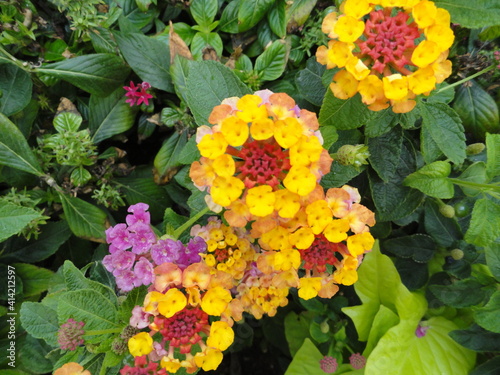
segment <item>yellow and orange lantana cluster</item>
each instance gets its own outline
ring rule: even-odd
[[[341,68],[334,76],[330,87],[336,98],[347,99],[359,92],[364,103],[372,110],[376,111],[384,109],[391,105],[394,112],[403,113],[411,111],[416,104],[415,97],[420,94],[427,95],[451,74],[451,62],[447,59],[449,50],[454,40],[454,35],[450,27],[450,15],[445,9],[437,8],[433,1],[426,0],[346,0],[340,7],[341,13],[332,12],[323,19],[322,30],[331,39],[327,46],[318,47],[317,60],[329,69]]]

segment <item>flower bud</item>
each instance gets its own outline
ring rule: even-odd
[[[453,218],[455,215],[455,211],[454,207],[450,205],[445,204],[439,207],[439,211],[441,214],[442,215],[447,218]]]
[[[480,154],[485,148],[486,147],[484,143],[473,143],[475,144],[471,144],[466,147],[466,154],[469,156]]]
[[[368,164],[367,159],[371,156],[368,150],[368,146],[361,144],[356,145],[345,145],[339,148],[336,154],[336,159],[340,164],[345,165],[352,165],[356,167]]]
[[[460,249],[456,248],[456,249],[451,250],[450,254],[453,259],[456,260],[461,260],[464,256],[464,252]]]

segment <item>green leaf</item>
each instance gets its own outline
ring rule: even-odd
[[[182,164],[189,165],[200,158],[202,156],[201,155],[197,146],[196,139],[196,137],[191,137],[189,139],[184,147],[180,153],[178,157],[178,162]]]
[[[474,323],[472,326],[468,328],[463,330],[459,330],[451,331],[449,335],[457,342],[461,345],[471,350],[482,352],[492,352],[497,351],[500,346],[500,334],[488,331]]]
[[[500,366],[500,356],[496,356],[491,359],[474,368],[475,369],[468,374],[470,375],[496,375]]]
[[[327,90],[328,89],[322,85],[322,76],[326,69],[324,65],[317,63],[315,56],[307,60],[305,69],[299,71],[295,78],[295,82],[300,92],[305,99],[317,106],[321,106],[322,103]]]
[[[421,263],[425,263],[432,259],[437,248],[435,243],[432,237],[422,234],[413,234],[415,235],[405,236],[389,239],[383,242],[383,248],[399,257],[406,258],[411,258],[416,262]]]
[[[58,347],[57,340],[57,336],[56,334],[59,328],[59,325],[56,311],[40,303],[29,302],[25,302],[21,305],[20,316],[20,320],[23,327],[29,334],[36,338],[43,339],[50,345],[54,347]]]
[[[82,117],[76,113],[70,112],[62,112],[55,116],[53,121],[53,125],[57,132],[61,133],[72,132],[77,132],[82,122]]]
[[[4,165],[30,173],[39,176],[43,175],[42,170],[36,158],[23,135],[15,125],[4,115],[0,112],[0,165]]]
[[[475,322],[482,327],[487,330],[496,333],[500,333],[500,321],[498,318],[498,313],[500,310],[500,292],[498,289],[491,297],[488,303],[483,307],[473,309],[474,313]]]
[[[187,76],[188,76],[190,60],[184,58],[177,54],[174,59],[174,63],[172,64],[170,69],[173,82],[176,94],[185,102],[187,103],[188,90],[187,89]]]
[[[368,357],[375,347],[380,339],[389,329],[398,324],[400,320],[398,315],[390,309],[385,306],[381,304],[373,320],[372,325],[367,341],[366,347],[362,354],[366,357]]]
[[[149,83],[152,87],[169,92],[173,93],[174,91],[170,74],[170,52],[168,46],[162,42],[138,33],[130,33],[126,34],[115,32],[114,34],[121,52],[127,62],[136,74],[144,81]]]
[[[323,138],[324,143],[323,144],[323,148],[327,150],[336,142],[338,138],[338,134],[334,126],[324,126],[320,127],[320,131]]]
[[[227,4],[222,13],[219,25],[219,30],[225,32],[233,34],[238,34],[238,16],[239,6],[240,0],[233,0]]]
[[[137,107],[131,107],[126,101],[123,88],[119,88],[108,96],[103,98],[92,95],[90,99],[89,106],[90,115],[89,120],[89,129],[92,135],[92,142],[98,143],[117,134],[123,133],[129,129],[134,125],[135,116],[137,112]]]
[[[79,167],[73,170],[70,176],[70,181],[76,186],[82,186],[86,184],[92,177],[92,176],[89,171],[82,166]]]
[[[486,169],[487,173],[490,178],[493,178],[500,175],[500,134],[492,134],[486,133],[486,152],[487,156]]]
[[[370,156],[369,158],[370,164],[384,182],[388,182],[394,175],[398,166],[402,147],[403,133],[401,128],[397,127],[386,133],[378,137],[369,139],[368,144]]]
[[[98,242],[104,242],[105,238],[105,233],[107,221],[107,214],[94,205],[78,198],[61,193],[59,195],[63,208],[66,220],[67,220],[70,228],[76,236]]]
[[[51,373],[53,369],[53,363],[45,356],[53,349],[43,341],[35,338],[30,335],[26,335],[25,339],[22,342],[19,354],[17,359],[22,369],[24,364],[29,370],[37,374]],[[4,375],[4,371],[0,371],[0,374]]]
[[[213,32],[207,33],[198,32],[194,36],[193,40],[191,44],[191,50],[194,60],[201,60],[203,55],[203,50],[207,47],[213,47],[219,57],[222,55],[223,48],[223,44],[222,40],[218,34]]]
[[[396,326],[391,328],[380,340],[367,361],[364,375],[399,375],[403,374],[410,375],[433,374],[437,369],[442,374],[465,375],[475,366],[475,353],[462,347],[449,337],[448,333],[458,327],[449,320],[439,317],[433,317],[424,323],[429,327],[424,336],[419,338],[414,334],[419,321],[402,321]]]
[[[71,232],[66,221],[63,220],[55,222],[50,222],[43,226],[43,230],[38,237],[39,238],[28,241],[21,237],[13,238],[5,244],[6,248],[4,253],[1,255],[2,262],[8,263],[15,262],[27,262],[34,263],[45,259],[54,254],[64,242],[66,242],[71,235]]]
[[[295,0],[287,9],[287,16],[288,24],[293,27],[298,27],[304,24],[309,17],[317,2],[317,0]]]
[[[198,125],[208,124],[208,118],[214,107],[221,104],[223,99],[235,96],[240,97],[251,92],[231,70],[220,63],[207,60],[208,61],[190,62],[189,67],[189,74],[187,78],[187,103],[193,114]]]
[[[456,241],[462,238],[462,233],[456,219],[444,217],[439,211],[439,207],[435,201],[430,199],[426,200],[426,204],[424,212],[424,222],[425,230],[440,246],[449,247]]]
[[[472,133],[474,137],[479,140],[484,140],[485,132],[495,133],[500,130],[499,113],[498,107],[494,99],[475,81],[471,80],[459,87],[453,104],[453,108],[458,114],[462,120],[465,130]]]
[[[350,165],[344,166],[334,161],[332,165],[331,171],[321,178],[321,185],[326,189],[337,187],[340,187],[347,183],[355,177],[362,173],[364,169],[355,167]]]
[[[306,338],[300,348],[293,357],[292,361],[286,371],[284,375],[314,375],[321,374],[323,371],[320,366],[320,360],[324,357],[321,353],[312,342],[310,339]]]
[[[435,161],[441,158],[443,154],[439,147],[433,139],[427,127],[421,129],[420,138],[421,150],[424,160],[426,164],[430,164]]]
[[[212,23],[217,13],[218,9],[218,0],[193,0],[190,4],[189,8],[193,17],[197,24],[202,26],[207,27]]]
[[[446,157],[450,159],[453,163],[458,164],[462,163],[465,158],[465,148],[466,148],[464,131],[459,116],[449,106],[443,103],[420,103],[419,108],[422,118],[422,125],[429,133],[436,144]]]
[[[90,54],[76,57],[63,61],[46,65],[36,70],[38,72],[49,76],[66,80],[77,87],[94,95],[101,96],[107,96],[117,88],[122,85],[124,80],[129,73],[129,69],[123,63],[121,58],[113,54],[102,53],[100,54]]]
[[[169,173],[175,168],[181,165],[181,164],[178,160],[180,153],[183,149],[187,142],[187,136],[186,132],[180,133],[176,132],[166,140],[158,152],[156,156],[154,161],[154,165],[160,176],[165,176]]]
[[[127,295],[126,299],[120,304],[118,311],[120,321],[128,324],[131,316],[132,316],[132,311],[135,306],[142,306],[144,302],[144,299],[147,293],[147,286],[142,286],[137,288],[132,289]]]
[[[287,61],[287,49],[285,43],[281,40],[276,40],[268,47],[264,51],[256,60],[254,70],[259,73],[260,77],[263,81],[270,81],[278,79],[284,72]]]
[[[20,233],[31,221],[43,216],[41,213],[31,208],[19,206],[12,203],[5,202],[0,205],[0,242],[1,242],[13,235]]]
[[[15,65],[9,64],[0,64],[0,93],[3,93],[0,97],[0,110],[4,115],[9,116],[20,111],[28,105],[31,99],[32,89],[32,83],[30,75]]]
[[[122,191],[124,192],[126,201],[130,205],[138,203],[145,203],[149,205],[149,211],[153,220],[158,220],[162,217],[164,209],[171,204],[171,200],[162,188],[155,183],[152,178],[140,178],[128,177],[126,178],[121,178],[114,180],[119,183],[119,185]]]
[[[487,246],[493,243],[500,235],[500,205],[499,205],[485,198],[476,200],[472,213],[472,216],[469,228],[465,234],[464,240],[477,246]]]
[[[490,270],[493,276],[500,282],[500,244],[495,243],[485,247],[485,251],[486,263]]]
[[[334,96],[331,90],[327,90],[319,115],[319,123],[323,126],[330,125],[334,126],[339,130],[355,129],[365,124],[371,116],[373,112],[368,109],[365,104],[362,103],[359,95],[355,95],[355,96],[346,100],[339,99]]]
[[[267,14],[267,18],[269,25],[271,29],[278,37],[283,38],[286,36],[286,24],[287,26],[286,14],[285,7],[286,9],[286,4],[284,0],[276,0],[270,10]]]
[[[500,6],[497,0],[476,0],[472,2],[469,0],[436,0],[435,2],[437,7],[444,8],[450,12],[452,22],[460,24],[462,27],[474,29],[479,28],[496,25],[500,25]]]
[[[75,291],[68,291],[60,296],[57,313],[59,321],[61,324],[71,318],[77,321],[85,321],[85,331],[102,330],[110,329],[120,327],[117,323],[117,311],[115,306],[105,297],[101,295],[98,291],[90,289],[82,289]],[[100,343],[105,339],[105,335],[86,336],[86,342],[93,343]]]
[[[457,308],[461,308],[468,307],[479,304],[485,299],[486,295],[485,291],[482,288],[482,284],[475,280],[471,279],[466,279],[457,281],[449,285],[433,285],[429,286],[429,290],[440,300],[447,305]]]
[[[112,54],[117,53],[118,47],[112,36],[112,33],[107,29],[98,27],[91,30],[89,34],[93,48],[98,53],[108,53]]]
[[[390,129],[397,125],[397,115],[393,112],[391,108],[388,108],[383,110],[375,112],[368,120],[365,127],[365,135],[368,137],[379,137],[390,131]]]
[[[33,265],[24,263],[15,263],[16,275],[22,279],[23,283],[23,293],[24,297],[29,297],[38,295],[48,289],[51,279],[54,273],[53,271],[43,268],[37,267]]]
[[[475,162],[468,167],[457,179],[457,180],[476,183],[483,184],[488,184],[489,180],[486,169],[486,164],[483,162]],[[460,186],[466,196],[474,197],[483,192],[482,188],[477,188],[465,186]]]
[[[273,4],[275,2],[272,0],[240,0],[239,4],[240,3],[238,11],[238,28],[239,32],[243,32],[248,30],[257,24],[264,16]]]
[[[436,198],[449,199],[454,196],[454,188],[453,184],[448,177],[451,172],[451,166],[448,162],[442,161],[437,161],[422,167],[422,168],[406,177],[403,184],[419,190],[428,195]]]

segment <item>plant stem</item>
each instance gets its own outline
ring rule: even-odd
[[[180,235],[200,218],[204,215],[209,211],[209,207],[205,207],[205,208],[193,216],[185,223],[176,229],[173,234],[173,237],[176,241]]]
[[[121,328],[113,328],[101,330],[95,330],[85,331],[84,337],[85,336],[91,336],[108,334],[113,333],[120,333],[123,329],[123,327],[119,327]]]
[[[454,83],[442,88],[441,88],[435,92],[436,94],[450,89],[454,87],[464,83],[477,77],[495,68],[495,65],[492,65],[472,75]]]
[[[28,64],[21,61],[16,58],[9,53],[3,48],[0,45],[0,61],[3,60],[13,63],[21,69],[29,73],[31,72],[31,70]]]

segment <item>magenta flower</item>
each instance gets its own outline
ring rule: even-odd
[[[135,105],[141,105],[143,102],[145,105],[149,105],[149,99],[153,98],[153,96],[145,91],[151,87],[150,83],[144,82],[137,85],[137,86],[131,80],[130,86],[126,86],[122,87],[128,92],[124,95],[128,98],[126,101],[131,107]]]
[[[417,327],[416,331],[415,332],[415,336],[416,334],[417,338],[421,338],[425,336],[427,331],[429,328],[429,326],[426,326],[422,324],[422,321]]]
[[[106,240],[108,244],[112,244],[115,250],[125,250],[131,247],[132,245],[130,241],[130,233],[128,229],[126,224],[122,223],[109,228],[105,231],[106,235]],[[110,251],[111,253],[111,248]]]
[[[330,356],[326,356],[320,360],[320,366],[323,371],[328,374],[334,373],[337,369],[338,368],[338,364],[336,359]]]
[[[132,251],[136,254],[142,254],[148,252],[152,246],[157,240],[157,238],[150,225],[143,224],[143,223],[138,222],[128,229],[133,230],[130,236],[130,240],[132,244]]]
[[[134,272],[136,276],[136,279],[134,283],[137,287],[141,285],[148,285],[152,283],[154,278],[154,273],[153,266],[150,261],[143,257],[141,257],[135,265],[134,268]]]
[[[137,277],[135,273],[131,270],[116,270],[113,275],[115,276],[116,284],[119,289],[125,292],[131,291],[136,285],[135,286]]]
[[[137,204],[130,206],[127,211],[131,213],[131,215],[127,215],[126,221],[129,226],[132,226],[137,223],[140,223],[150,225],[150,213],[146,211],[149,209],[149,205],[142,203],[137,203]]]
[[[160,240],[152,246],[151,251],[151,257],[156,265],[160,265],[164,263],[175,263],[184,247],[181,241],[177,241],[170,239]]]

